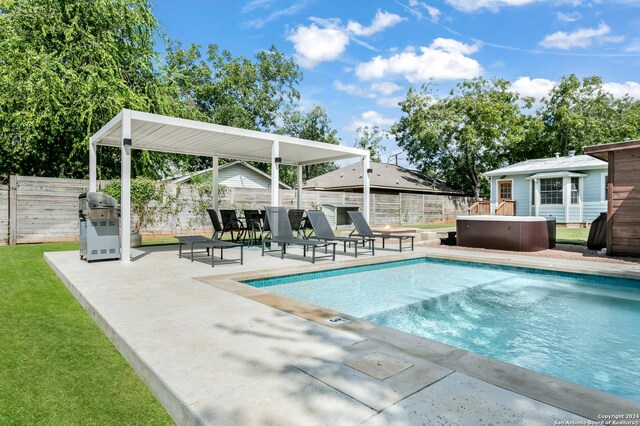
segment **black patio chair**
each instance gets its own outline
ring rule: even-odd
[[[403,241],[407,239],[411,239],[411,249],[414,250],[414,243],[415,235],[389,234],[374,233],[361,212],[357,211],[347,211],[355,228],[349,235],[362,238],[381,238],[383,243],[382,248],[385,249],[385,241],[388,239],[399,239],[399,251],[402,253]]]
[[[263,238],[262,245],[262,256],[265,252],[278,251],[278,249],[271,249],[272,244],[276,244],[280,245],[280,257],[284,258],[287,246],[292,245],[298,245],[303,247],[303,256],[306,256],[307,248],[311,248],[312,252],[312,263],[315,263],[316,257],[316,247],[326,248],[332,245],[332,254],[317,258],[331,257],[335,262],[335,252],[337,243],[309,240],[294,237],[290,221],[289,221],[286,208],[280,207],[266,207],[266,214],[265,223],[268,223],[271,234],[269,238]],[[270,250],[266,249],[266,243],[270,243]]]
[[[354,254],[357,259],[358,256],[358,246],[360,242],[364,241],[369,243],[369,250],[373,256],[375,253],[375,239],[370,237],[350,237],[336,236],[333,231],[323,211],[315,210],[311,210],[307,212],[307,216],[313,228],[316,238],[323,241],[333,241],[342,242],[344,246],[343,250],[346,254],[347,244],[351,245],[353,242],[354,250]]]
[[[262,240],[263,236],[263,228],[261,216],[259,210],[244,210],[245,222],[245,231],[244,240],[248,239],[250,247],[256,242]]]
[[[220,214],[222,221],[222,232],[220,236],[221,239],[225,232],[230,232],[231,240],[235,242],[239,241],[245,233],[245,229],[244,225],[237,217],[235,210],[220,210]],[[237,232],[237,236],[234,238],[234,232]]]
[[[288,217],[292,227],[292,231],[296,233],[300,238],[304,238],[304,233],[302,232],[303,222],[305,211],[301,209],[288,209]]]

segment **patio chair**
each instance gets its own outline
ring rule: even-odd
[[[297,234],[299,238],[304,238],[303,228],[303,220],[305,211],[301,209],[288,209],[288,217],[291,224],[292,230]]]
[[[311,210],[307,212],[307,216],[312,226],[317,239],[325,241],[334,241],[343,242],[343,250],[346,254],[347,243],[354,245],[354,254],[357,259],[358,255],[358,246],[361,241],[369,242],[369,249],[374,256],[375,254],[375,244],[374,246],[375,239],[368,237],[363,238],[357,237],[350,237],[336,236],[333,231],[323,211]]]
[[[223,228],[220,237],[221,239],[225,232],[230,232],[231,240],[235,242],[239,241],[245,232],[245,228],[243,224],[237,217],[235,210],[220,210],[220,215],[222,219],[222,224]],[[234,231],[237,232],[237,237],[234,237]]]
[[[250,247],[254,242],[261,241],[263,237],[263,228],[260,211],[256,210],[244,210],[245,222],[245,239],[248,239]]]
[[[268,223],[271,234],[269,238],[263,238],[262,245],[262,256],[267,251],[278,251],[271,249],[271,245],[276,244],[280,244],[280,257],[283,258],[288,245],[298,245],[303,247],[303,256],[306,256],[307,248],[311,248],[312,252],[312,263],[315,263],[316,258],[316,248],[320,247],[325,248],[325,252],[328,247],[332,245],[332,254],[325,256],[318,257],[318,258],[331,257],[335,262],[335,252],[337,243],[308,240],[294,237],[290,221],[289,221],[286,208],[280,207],[267,207],[266,212],[265,223]],[[266,243],[270,243],[270,249],[266,250]]]
[[[385,249],[385,241],[388,239],[399,239],[399,251],[402,252],[403,245],[403,241],[409,239],[411,240],[411,250],[414,251],[414,241],[415,237],[414,235],[390,234],[386,234],[374,233],[371,229],[368,223],[361,212],[357,211],[347,211],[355,228],[349,235],[362,238],[381,238],[383,244],[382,248]]]

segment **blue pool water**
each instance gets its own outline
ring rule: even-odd
[[[637,281],[550,272],[432,259],[414,260],[251,282],[246,283],[260,287],[268,286],[270,291],[302,300],[414,334],[588,386],[640,401],[640,285]]]

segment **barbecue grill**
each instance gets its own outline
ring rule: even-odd
[[[90,262],[95,260],[120,259],[119,222],[119,210],[116,199],[103,193],[95,192],[87,192],[79,195],[79,221],[80,243],[80,258]]]

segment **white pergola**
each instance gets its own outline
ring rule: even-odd
[[[218,176],[217,169],[219,157],[271,163],[271,205],[279,206],[279,164],[297,165],[297,201],[299,209],[302,192],[302,166],[354,158],[363,159],[363,170],[364,216],[369,220],[369,186],[370,152],[365,150],[274,134],[231,127],[124,109],[90,138],[89,164],[90,174],[89,191],[97,191],[97,160],[96,149],[98,145],[120,147],[121,153],[121,251],[122,263],[130,263],[130,243],[127,237],[131,231],[131,205],[130,190],[131,168],[131,149],[136,149],[181,154],[212,157],[213,175],[212,207],[218,209],[217,189],[218,185]]]

